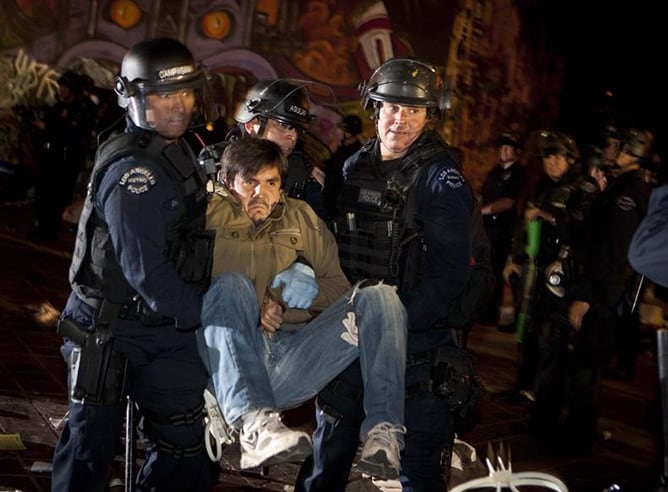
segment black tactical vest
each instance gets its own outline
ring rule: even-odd
[[[389,161],[381,162],[378,152],[377,138],[368,141],[346,167],[345,180],[338,199],[339,216],[334,225],[342,268],[350,280],[354,282],[363,279],[382,279],[387,283],[398,286],[400,291],[408,289],[417,282],[421,272],[421,261],[425,246],[415,216],[415,188],[424,167],[439,158],[452,160],[453,156],[447,146],[438,137],[425,132],[411,147],[405,157],[398,162],[390,173],[382,172],[381,166],[394,166]]]
[[[211,268],[213,241],[213,233],[205,230],[205,218],[207,202],[206,191],[206,175],[204,169],[194,166],[195,158],[190,148],[181,140],[168,144],[161,138],[146,132],[122,134],[105,142],[97,151],[96,162],[89,182],[87,195],[80,220],[69,277],[73,289],[81,299],[94,306],[102,299],[119,304],[126,304],[136,294],[125,279],[120,267],[116,261],[107,226],[104,221],[102,212],[96,209],[95,198],[100,181],[109,165],[118,160],[129,155],[139,156],[140,160],[149,160],[160,163],[177,185],[181,197],[182,213],[176,222],[168,225],[167,241],[169,258],[173,261],[182,280],[196,285],[203,291],[208,286]]]

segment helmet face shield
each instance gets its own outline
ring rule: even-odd
[[[244,101],[240,104],[235,115],[235,120],[240,123],[246,123],[257,117],[274,119],[286,125],[305,130],[314,123],[316,116],[311,113],[311,102],[308,87],[313,83],[295,79],[276,79],[259,82],[249,90]]]
[[[652,141],[652,136],[649,132],[633,128],[628,128],[623,133],[621,139],[621,150],[627,154],[635,157],[639,159],[647,158],[651,155]]]
[[[562,155],[571,160],[577,160],[580,156],[579,150],[575,141],[571,136],[561,132],[546,130],[538,130],[531,134],[529,148],[531,149],[531,153],[539,157],[545,158],[551,155]]]
[[[190,51],[176,40],[166,38],[146,40],[136,44],[125,55],[122,62],[121,73],[115,80],[115,88],[120,106],[128,109],[128,113],[135,124],[139,127],[149,130],[156,129],[149,110],[147,115],[146,96],[150,94],[174,94],[180,91],[192,91],[195,97],[195,104],[193,113],[189,123],[190,127],[200,126],[218,118],[218,111],[208,81],[207,73],[196,65]]]

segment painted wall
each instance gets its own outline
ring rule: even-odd
[[[476,187],[497,156],[492,143],[499,132],[511,129],[525,135],[538,122],[547,127],[558,116],[559,64],[538,66],[546,56],[540,43],[523,41],[523,26],[513,0],[384,0],[171,0],[4,0],[0,9],[0,49],[4,55],[0,62],[0,85],[8,88],[0,92],[0,124],[5,130],[0,146],[0,158],[12,162],[16,153],[11,107],[19,105],[33,106],[53,101],[58,74],[69,68],[90,75],[98,86],[110,88],[124,52],[136,42],[147,37],[168,36],[181,40],[214,73],[219,103],[230,125],[235,107],[249,86],[263,78],[290,77],[315,81],[332,88],[317,98],[319,119],[311,132],[326,146],[341,114],[355,112],[363,116],[366,137],[373,134],[372,123],[360,109],[358,86],[384,61],[395,56],[416,56],[439,67],[453,91],[452,108],[437,129],[449,142],[465,150],[465,170]]]

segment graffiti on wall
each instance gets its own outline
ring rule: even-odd
[[[429,0],[19,0],[7,0],[0,7],[0,22],[4,27],[0,36],[3,63],[30,65],[37,79],[6,80],[17,75],[14,71],[2,70],[0,84],[11,88],[9,99],[0,99],[0,112],[5,115],[18,98],[34,104],[49,104],[51,89],[59,73],[69,69],[88,75],[98,87],[111,88],[122,57],[129,47],[144,38],[165,36],[180,39],[213,74],[219,106],[228,126],[233,124],[234,111],[248,88],[258,80],[285,77],[314,81],[331,87],[331,96],[315,107],[319,119],[310,132],[326,147],[342,113],[359,113],[364,123],[364,137],[373,135],[373,124],[360,108],[358,86],[382,63],[391,57],[416,55],[437,66],[453,89],[453,109],[437,130],[450,142],[463,148],[469,161],[487,161],[489,153],[486,149],[498,130],[508,128],[514,119],[526,118],[532,101],[550,99],[532,88],[550,87],[542,81],[532,86],[531,54],[516,39],[521,28],[512,0],[467,0],[444,2]],[[409,39],[420,39],[421,52],[416,54]],[[0,158],[7,159],[6,150],[0,149]],[[429,35],[420,29],[431,25]],[[444,26],[447,32],[440,32],[437,26]]]

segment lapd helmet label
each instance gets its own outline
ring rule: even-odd
[[[158,74],[159,79],[171,78],[186,75],[194,72],[194,67],[191,65],[185,65],[179,66],[160,70]]]
[[[307,110],[299,106],[292,104],[288,109],[289,112],[296,114],[303,117],[307,115]]]

